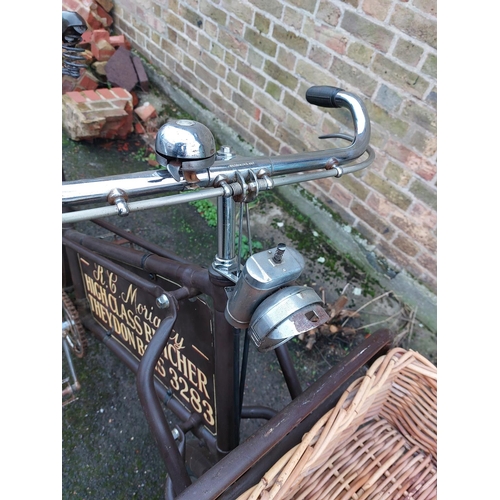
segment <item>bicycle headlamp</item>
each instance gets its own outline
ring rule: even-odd
[[[329,318],[321,305],[321,300],[313,289],[305,286],[290,286],[300,275],[304,267],[304,259],[295,249],[287,249],[284,244],[279,244],[276,248],[254,254],[247,261],[234,287],[228,290],[229,297],[225,311],[226,320],[236,328],[249,328],[249,332],[259,351],[264,352],[275,348],[289,340],[293,337],[317,327],[326,322]]]
[[[296,336],[324,324],[330,318],[321,305],[321,299],[312,288],[305,286],[290,286],[281,289],[263,301],[256,309],[250,321],[249,332],[259,351],[264,352],[274,349]]]

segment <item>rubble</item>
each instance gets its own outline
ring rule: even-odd
[[[149,91],[149,83],[147,75],[140,58],[131,53],[131,44],[124,35],[115,35],[112,31],[112,0],[63,0],[63,10],[77,12],[87,23],[88,28],[77,47],[85,49],[81,54],[86,67],[81,69],[79,78],[75,79],[66,75],[62,76],[63,112],[63,126],[73,140],[90,140],[96,138],[122,138],[134,131],[140,134],[150,132],[155,123],[156,111],[152,105],[144,106],[134,114],[132,110],[140,104],[135,90]],[[126,96],[126,105],[118,99],[117,95]]]
[[[63,97],[63,126],[71,139],[76,141],[83,140],[91,140],[96,138],[111,139],[123,139],[134,130],[133,125],[133,98],[129,92],[121,88],[89,90],[67,92]]]
[[[146,122],[153,118],[157,117],[156,109],[148,102],[147,102],[142,105],[138,107],[136,107],[134,111],[139,117],[143,122]]]

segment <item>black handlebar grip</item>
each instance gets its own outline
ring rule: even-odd
[[[313,86],[306,91],[306,100],[310,103],[322,107],[336,108],[341,107],[335,104],[335,98],[338,92],[343,91],[343,89],[331,86]]]

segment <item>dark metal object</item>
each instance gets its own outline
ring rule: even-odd
[[[81,68],[86,68],[85,64],[80,63],[86,59],[81,54],[85,50],[75,46],[80,43],[82,34],[87,30],[87,26],[83,18],[76,12],[62,11],[62,35],[63,63],[62,74],[75,78],[79,78]]]
[[[284,343],[275,349],[276,354],[287,385],[287,387],[293,400],[302,393],[301,385],[290,355],[288,348]]]
[[[145,416],[154,437],[162,458],[166,466],[176,494],[180,494],[183,490],[191,484],[189,476],[183,462],[183,458],[180,454],[164,413],[156,394],[154,386],[154,375],[156,365],[172,333],[172,329],[177,317],[175,308],[171,307],[172,316],[163,320],[153,336],[139,365],[137,376],[137,387],[140,401],[143,407]]]

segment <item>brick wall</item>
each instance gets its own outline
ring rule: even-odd
[[[377,154],[376,163],[367,171],[337,180],[324,180],[308,185],[308,189],[342,216],[345,221],[361,233],[396,269],[403,268],[431,289],[436,291],[436,129],[437,69],[436,0],[115,0],[112,13],[116,31],[127,35],[134,47],[171,80],[235,130],[243,138],[264,155],[286,153],[326,147],[316,136],[329,132],[343,130],[349,124],[342,110],[325,111],[308,105],[303,97],[310,85],[324,84],[338,86],[362,96],[369,110],[372,123],[372,142]]]

